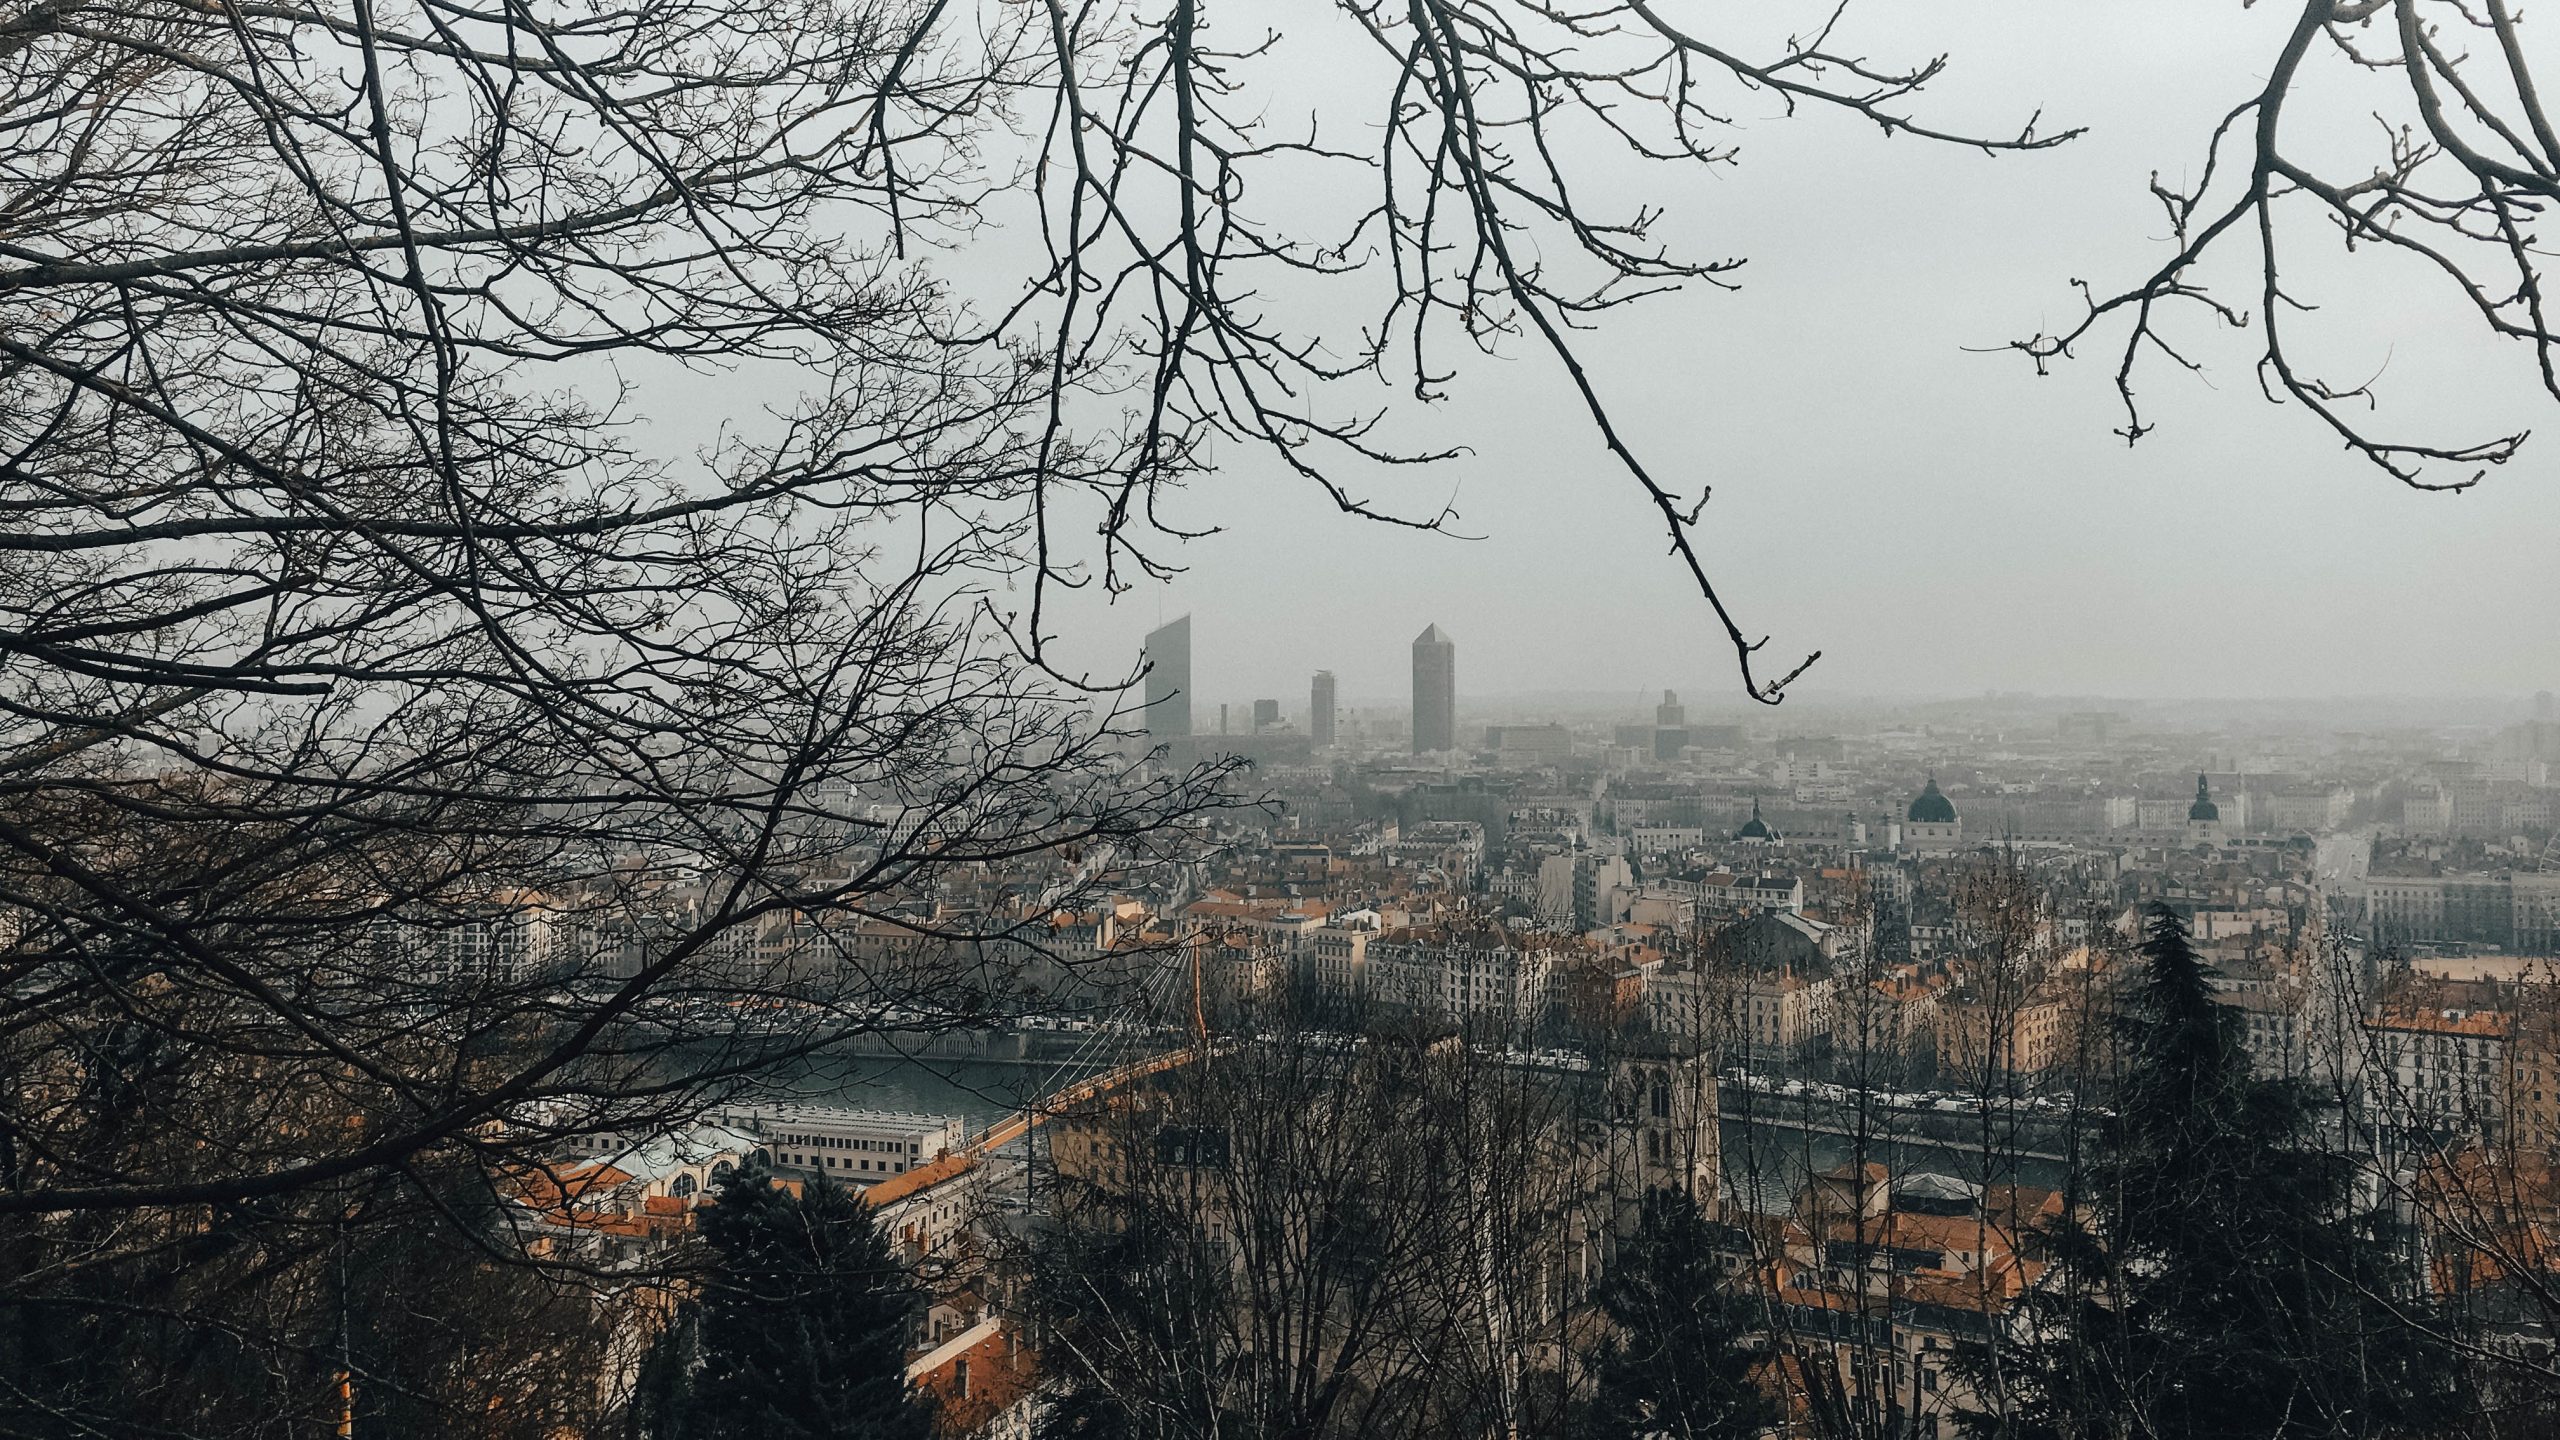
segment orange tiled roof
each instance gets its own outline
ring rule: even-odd
[[[564,1208],[591,1197],[603,1195],[633,1181],[633,1176],[604,1161],[589,1161],[557,1169],[536,1168],[524,1171],[515,1177],[519,1196],[526,1204],[541,1210]]]
[[[2438,1295],[2449,1296],[2491,1287],[2520,1274],[2537,1274],[2543,1282],[2560,1275],[2560,1249],[2544,1226],[2531,1223],[2513,1223],[2464,1244],[2444,1248],[2431,1261],[2431,1280]]]
[[[874,1208],[881,1208],[966,1173],[977,1166],[975,1157],[963,1151],[955,1151],[927,1164],[912,1169],[869,1187],[862,1192],[863,1199]]]
[[[1826,1224],[1827,1238],[1832,1241],[1861,1240],[1868,1244],[1903,1249],[1929,1249],[1965,1253],[2007,1248],[2010,1242],[2004,1228],[1996,1221],[1970,1215],[1948,1216],[1896,1211],[1861,1221],[1845,1216],[1832,1219]]]
[[[1039,1381],[1036,1352],[1019,1344],[1014,1336],[999,1331],[917,1379],[918,1387],[935,1397],[935,1433],[955,1437],[973,1435],[1030,1393]],[[965,1360],[968,1366],[967,1394],[958,1393],[958,1365]]]
[[[2369,1023],[2376,1027],[2427,1033],[2504,1039],[2511,1033],[2514,1018],[2502,1011],[2486,1010],[2446,1010],[2427,1008],[2388,1007],[2378,1011]]]

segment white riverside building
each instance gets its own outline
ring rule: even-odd
[[[715,1123],[752,1133],[764,1141],[772,1169],[781,1174],[821,1175],[841,1183],[868,1185],[925,1165],[965,1146],[967,1125],[961,1117],[792,1102],[766,1102],[724,1106],[708,1118]]]

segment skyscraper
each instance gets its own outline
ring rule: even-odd
[[[1414,754],[1456,749],[1454,712],[1455,682],[1455,643],[1433,623],[1412,644],[1412,735]]]
[[[1308,727],[1311,741],[1316,748],[1331,747],[1336,741],[1336,682],[1332,671],[1318,671],[1311,681]]]
[[[1186,738],[1192,735],[1191,636],[1190,618],[1187,614],[1154,630],[1146,638],[1142,655],[1146,664],[1144,724],[1149,738],[1159,740]]]
[[[1685,724],[1685,708],[1679,703],[1676,692],[1667,689],[1662,692],[1662,703],[1656,708],[1656,724],[1653,733],[1653,753],[1657,761],[1676,761],[1691,739]]]

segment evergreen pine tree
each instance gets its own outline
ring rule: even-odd
[[[625,1414],[625,1440],[690,1440],[689,1424],[696,1413],[693,1380],[698,1365],[699,1309],[692,1301],[681,1302],[642,1357],[635,1375]]]
[[[2421,1433],[2444,1422],[2455,1368],[2440,1341],[2412,1320],[2420,1310],[2376,1216],[2355,1212],[2348,1163],[2313,1146],[2309,1096],[2297,1082],[2254,1080],[2233,1012],[2219,1003],[2179,916],[2162,906],[2147,921],[2140,986],[2118,1023],[2125,1069],[2079,1208],[2048,1235],[2055,1271],[2022,1304],[2020,1339],[1997,1354],[1974,1353],[1967,1366],[1992,1409],[1971,1423],[1975,1434],[2018,1440],[2159,1436],[2260,1440]]]
[[[759,1169],[726,1176],[699,1223],[712,1258],[699,1299],[671,1325],[665,1354],[651,1355],[643,1427],[654,1440],[922,1440],[930,1434],[930,1410],[905,1382],[907,1342],[922,1296],[858,1195],[822,1180],[812,1180],[796,1195]],[[690,1375],[670,1374],[684,1369],[681,1350],[695,1352]]]
[[[1715,1264],[1710,1227],[1695,1200],[1684,1191],[1663,1189],[1645,1197],[1637,1226],[1598,1287],[1598,1299],[1613,1331],[1594,1361],[1594,1392],[1582,1414],[1581,1432],[1590,1440],[1706,1440],[1710,1437],[1748,1437],[1780,1419],[1776,1406],[1749,1378],[1756,1357],[1743,1344],[1751,1329],[1747,1306]]]

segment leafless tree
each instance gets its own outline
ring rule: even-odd
[[[1711,1087],[1683,1084],[1701,1065],[1651,1053],[1587,1054],[1585,1069],[1531,1062],[1507,1047],[1385,1021],[1360,1034],[1281,1025],[1230,1038],[1194,1061],[1052,1125],[1045,1235],[1028,1260],[1034,1309],[1060,1390],[1061,1433],[1416,1436],[1558,1434],[1596,1330],[1590,1289],[1647,1189],[1713,1184]]]
[[[2311,339],[2312,314],[2339,290],[2319,277],[2365,274],[2376,287],[2412,273],[2431,278],[2447,316],[2526,345],[2543,392],[2560,399],[2542,272],[2547,257],[2538,223],[2560,192],[2560,141],[2538,87],[2536,42],[2508,0],[2299,0],[2262,83],[2219,119],[2190,186],[2151,182],[2171,229],[2168,257],[2121,289],[2081,284],[2087,311],[2067,329],[2014,342],[2038,364],[2100,346],[2113,353],[2129,443],[2153,428],[2137,397],[2136,374],[2148,364],[2200,371],[2198,341],[2178,328],[2181,314],[2258,331],[2257,377],[2267,398],[2303,405],[2337,441],[2406,485],[2423,490],[2464,490],[2519,452],[2527,429],[2481,438],[2420,438],[2425,425],[2376,418],[2379,355],[2342,352],[2333,338]],[[2250,278],[2231,286],[2210,278],[2210,260],[2229,251]],[[2333,268],[2320,256],[2322,237],[2334,236],[2357,263]]]
[[[2313,955],[2327,1008],[2320,1032],[2335,1058],[2313,1072],[2337,1120],[2324,1139],[2353,1165],[2368,1202],[2392,1216],[2414,1283],[2398,1300],[2409,1324],[2420,1327],[2464,1370],[2471,1421],[2488,1434],[2546,1434],[2555,1421],[2550,1400],[2560,1376],[2551,1338],[2560,1324],[2560,1260],[2552,1246],[2560,1205],[2548,1136],[2538,1133],[2554,1039],[2555,996],[2548,975],[2533,974],[2497,987],[2481,1035],[2497,1035],[2503,1055],[2458,1078],[2443,1056],[2428,1066],[2412,1053],[2412,1017],[2470,1014],[2484,986],[2473,984],[2468,995],[2414,972],[2388,948],[2368,963],[2361,944],[2333,930]],[[2434,1088],[2449,1079],[2463,1091]]]
[[[1440,529],[1364,499],[1374,468],[1448,458],[1395,418],[1451,381],[1444,350],[1524,334],[1562,368],[1594,433],[1650,502],[1759,701],[1780,699],[1696,548],[1707,477],[1659,474],[1635,455],[1577,356],[1577,327],[1605,310],[1730,267],[1659,250],[1652,206],[1592,199],[1611,154],[1680,167],[1730,161],[1728,112],[1749,97],[1847,110],[1892,131],[1991,148],[2036,148],[2061,137],[1941,135],[1906,109],[1939,65],[1880,66],[1819,29],[1747,54],[1645,0],[1571,11],[1519,0],[1311,5],[1304,40],[1354,83],[1302,117],[1273,110],[1295,60],[1259,8],[910,0],[655,0],[609,8],[439,0],[17,0],[0,7],[0,1000],[0,1217],[17,1249],[0,1300],[58,1300],[66,1267],[329,1231],[345,1209],[332,1188],[389,1179],[495,1254],[508,1248],[421,1175],[480,1175],[483,1201],[573,1138],[644,1131],[850,1032],[969,1023],[1010,1002],[1049,913],[1185,841],[1222,775],[1134,762],[1116,699],[1132,676],[1068,673],[1051,656],[1061,589],[1119,590],[1171,569],[1172,494],[1215,436],[1265,450],[1353,513]],[[678,405],[721,418],[692,449],[635,425]],[[1003,278],[954,288],[981,255]]]

